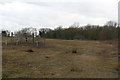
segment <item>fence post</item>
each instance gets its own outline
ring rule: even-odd
[[[26,36],[25,40],[26,38],[26,43],[28,41]]]
[[[37,41],[36,40],[37,46],[39,46],[39,42]]]
[[[32,39],[33,37],[32,41],[33,39],[33,45],[34,43],[34,33],[32,33]]]
[[[16,45],[18,45],[19,41],[18,39],[16,42]]]
[[[45,48],[45,44],[46,40],[47,39],[43,38],[44,42],[44,46]]]
[[[9,44],[8,43],[6,39],[5,41],[5,45]]]

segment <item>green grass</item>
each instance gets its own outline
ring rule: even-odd
[[[47,78],[115,78],[118,76],[117,72],[119,71],[117,70],[116,70],[118,65],[117,58],[116,56],[112,55],[112,52],[117,51],[117,49],[115,45],[107,44],[97,41],[90,41],[70,40],[64,40],[52,39],[48,39],[47,38],[45,47],[24,46],[20,45],[4,45],[3,48],[3,78]],[[73,54],[72,52],[75,48],[77,51],[77,53]],[[32,52],[26,52],[27,50],[31,50],[30,49],[34,51]]]

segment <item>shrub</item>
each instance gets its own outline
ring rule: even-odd
[[[28,49],[26,52],[34,52],[32,49]]]
[[[119,68],[116,68],[116,71],[119,71]]]
[[[70,71],[75,72],[73,71],[77,71],[73,68],[71,68]]]
[[[77,53],[77,49],[72,49],[72,53]]]

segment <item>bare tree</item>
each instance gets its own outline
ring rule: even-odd
[[[107,21],[105,25],[110,26],[116,27],[117,26],[117,22],[113,21],[108,21],[108,23]]]

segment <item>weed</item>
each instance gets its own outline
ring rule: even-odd
[[[8,75],[3,73],[2,76],[3,78],[7,78],[8,76]]]

